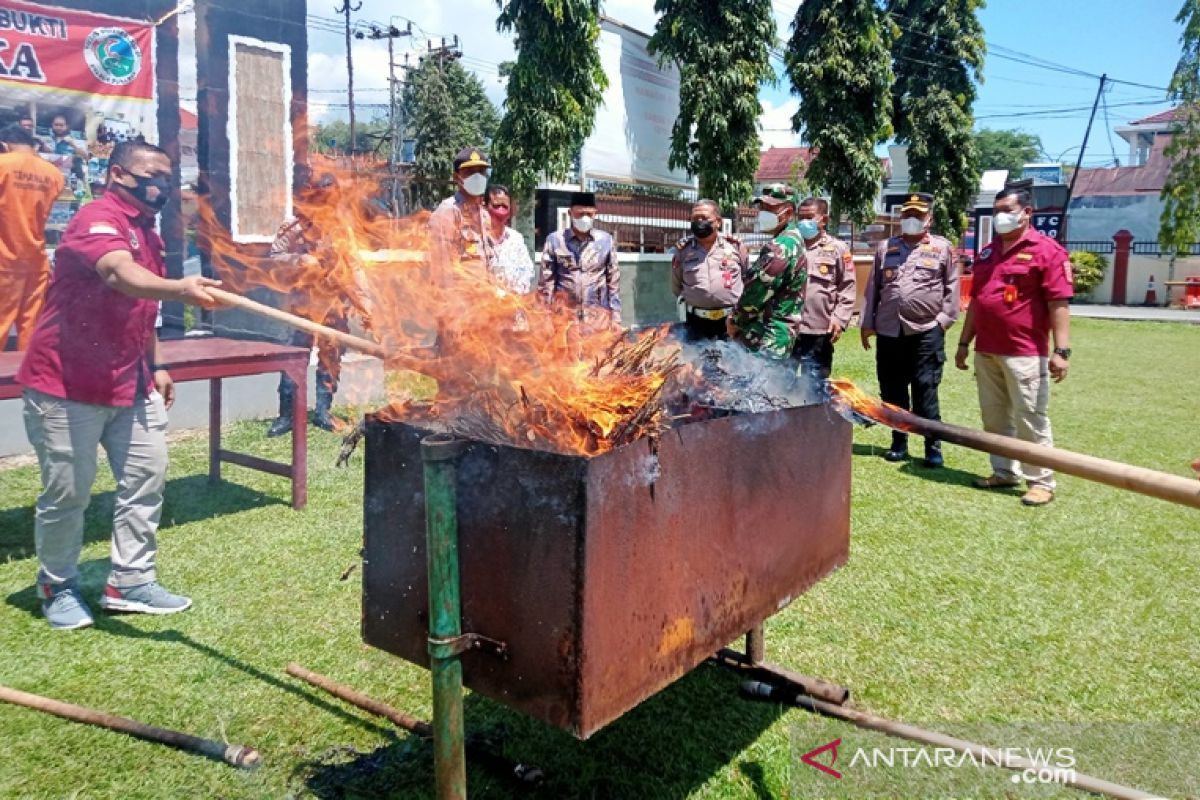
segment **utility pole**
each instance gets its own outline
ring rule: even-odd
[[[400,142],[403,128],[403,124],[398,124],[400,116],[397,101],[397,80],[395,72],[396,66],[394,48],[394,39],[412,35],[412,22],[409,21],[406,30],[401,31],[390,21],[385,32],[379,25],[372,26],[370,38],[374,40],[386,38],[388,46],[389,84],[389,134],[390,144],[389,167],[392,177],[392,197],[393,211],[400,215],[407,214],[407,205],[399,188],[399,179],[397,175],[397,166],[400,160]]]
[[[348,85],[349,133],[349,152],[352,157],[356,147],[356,128],[355,121],[353,69],[351,41],[351,13],[359,11],[362,6],[361,0],[357,5],[351,6],[350,0],[343,0],[342,8],[335,8],[335,13],[344,14],[345,20],[345,38],[347,59]]]
[[[1065,244],[1067,240],[1066,236],[1069,219],[1069,208],[1081,167],[1093,122],[1107,82],[1107,76],[1105,72],[1101,77],[1097,93],[1093,105],[1073,174],[1072,175],[1063,209],[1063,225],[1060,231],[1060,243]]]
[[[429,54],[428,57],[437,59],[440,66],[444,66],[446,61],[452,61],[460,59],[463,54],[460,47],[458,35],[453,36],[452,44],[448,45],[445,37],[441,37],[441,46],[435,47],[432,39],[428,43]]]

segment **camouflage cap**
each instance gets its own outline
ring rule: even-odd
[[[752,204],[757,204],[764,201],[775,202],[785,202],[795,204],[797,201],[795,190],[790,185],[783,183],[773,183],[765,186],[756,198],[752,202]]]

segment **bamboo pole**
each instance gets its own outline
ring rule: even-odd
[[[1014,754],[886,718],[826,702],[794,691],[783,690],[760,681],[746,681],[741,687],[744,695],[752,698],[790,704],[810,712],[848,722],[858,727],[930,745],[936,748],[948,748],[962,754],[969,754],[975,763],[1001,767],[1020,772],[1030,772],[1040,779],[1044,776],[1056,783],[1122,800],[1157,800],[1158,795],[1122,785],[1068,769],[1059,769]]]
[[[895,430],[932,437],[961,446],[1052,469],[1081,478],[1200,509],[1200,481],[1124,463],[1024,441],[1011,437],[979,431],[919,417],[912,413],[883,403],[873,403],[868,407],[858,404],[851,404],[854,411]]]
[[[252,747],[224,743],[177,731],[156,727],[131,719],[6,687],[0,685],[0,700],[60,717],[68,720],[105,728],[203,755],[239,768],[257,768],[261,762],[260,754]]]
[[[358,337],[312,321],[219,288],[206,287],[205,291],[225,305],[237,308],[259,316],[279,322],[331,341],[362,353],[386,359],[389,354],[382,346],[372,341]]]
[[[429,740],[433,737],[433,727],[430,723],[413,717],[392,706],[363,694],[351,688],[293,662],[286,666],[287,674],[300,679],[348,703],[388,720],[413,734]],[[524,787],[536,786],[543,781],[543,773],[539,767],[510,761],[486,747],[469,739],[466,742],[466,752],[468,757],[500,774],[512,779]]]

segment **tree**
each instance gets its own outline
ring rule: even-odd
[[[888,11],[897,32],[894,54],[893,116],[897,142],[908,144],[908,158],[912,187],[934,194],[934,229],[955,241],[966,227],[966,213],[978,191],[979,170],[972,132],[974,122],[972,110],[985,51],[983,31],[976,14],[984,0],[889,0]]]
[[[661,15],[647,49],[662,63],[673,60],[680,70],[680,110],[673,126],[669,167],[682,169],[699,178],[700,193],[729,209],[749,199],[760,156],[758,121],[762,109],[757,95],[761,84],[776,80],[768,58],[777,33],[770,0],[656,0],[655,9]]]
[[[1170,142],[1163,153],[1172,163],[1161,194],[1164,205],[1160,220],[1159,242],[1163,249],[1177,255],[1184,255],[1192,243],[1200,239],[1200,0],[1186,0],[1175,20],[1185,28],[1181,36],[1182,52],[1168,88],[1171,100],[1177,104]]]
[[[1018,130],[1004,130],[982,129],[975,133],[973,138],[977,156],[977,163],[980,170],[1007,170],[1011,176],[1020,176],[1024,164],[1037,161],[1042,150],[1042,144],[1039,136]]]
[[[800,96],[800,108],[792,118],[793,128],[817,151],[805,176],[810,185],[831,194],[833,220],[848,216],[861,223],[873,218],[873,205],[882,184],[883,169],[874,147],[891,136],[891,88],[893,76],[884,22],[874,0],[829,0],[825,2],[802,2],[793,21],[793,32],[784,58],[793,93]]]
[[[515,33],[516,60],[508,77],[505,113],[501,120],[493,153],[494,173],[498,181],[506,183],[520,199],[529,197],[543,173],[552,180],[565,179],[590,132],[607,83],[596,44],[599,34],[599,0],[496,0],[501,11],[497,21],[497,30]]]
[[[349,126],[345,120],[335,120],[328,123],[317,125],[313,136],[317,152],[324,153],[347,152],[349,143]],[[357,141],[355,152],[372,152],[379,143],[380,137],[388,134],[389,122],[386,116],[375,118],[365,124],[360,123],[356,126],[355,137]]]
[[[481,81],[456,60],[431,56],[425,58],[410,72],[401,98],[406,122],[405,137],[415,142],[414,161],[413,201],[416,206],[431,207],[453,191],[452,177],[454,156],[464,147],[488,147],[495,136],[500,116],[486,95]]]

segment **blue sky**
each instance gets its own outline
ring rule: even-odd
[[[977,127],[1016,128],[1040,135],[1048,155],[1074,162],[1099,81],[1070,69],[1160,88],[1166,86],[1179,55],[1179,27],[1173,21],[1183,0],[992,0],[980,15],[991,50],[988,57],[975,110]],[[503,86],[495,70],[500,61],[512,58],[512,39],[495,31],[495,0],[367,0],[355,19],[382,22],[398,14],[415,21],[419,32],[412,42],[399,39],[397,52],[418,52],[431,38],[458,33],[463,46],[464,65],[478,73],[496,103],[503,100]],[[344,46],[330,5],[310,5],[310,81],[315,113],[344,117]],[[1083,162],[1089,166],[1112,165],[1114,153],[1124,164],[1128,147],[1110,129],[1169,107],[1162,91],[1116,83],[1106,94],[1108,122],[1101,108]],[[387,56],[384,42],[355,41],[357,103],[386,104]],[[784,145],[797,143],[788,121],[797,104],[784,84],[762,91],[764,141],[769,144]],[[639,29],[650,31],[654,23],[653,0],[604,0],[604,12]],[[780,36],[786,39],[798,0],[773,0]],[[1003,58],[1015,51],[1070,68],[1067,72],[1045,69]],[[358,117],[367,119],[385,112],[383,105],[363,105]]]

